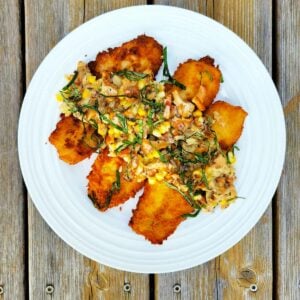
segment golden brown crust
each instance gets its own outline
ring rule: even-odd
[[[221,73],[218,67],[214,66],[214,61],[211,57],[207,56],[197,60],[199,61],[190,59],[183,63],[179,65],[175,72],[173,77],[178,81],[186,86],[185,91],[175,86],[172,90],[177,89],[182,99],[188,101],[192,101],[196,105],[198,109],[202,111],[206,108],[212,103],[218,92],[220,87]]]
[[[90,125],[86,124],[84,127],[82,122],[74,117],[70,116],[66,117],[63,115],[60,121],[57,123],[56,128],[51,134],[49,138],[50,143],[54,145],[56,148],[60,159],[70,164],[75,164],[90,156],[94,152],[93,148],[89,147],[85,141],[86,137],[93,135],[94,130]]]
[[[181,195],[176,191],[170,188],[164,183],[158,182],[152,185],[146,183],[143,195],[140,198],[129,224],[136,233],[142,235],[154,244],[162,244],[175,230],[181,222],[185,220],[185,219],[182,215],[193,212],[193,209]]]
[[[206,111],[205,114],[211,117],[214,121],[212,125],[212,129],[216,132],[217,138],[222,148],[226,150],[231,148],[236,142],[239,138],[242,132],[243,128],[244,121],[247,115],[247,113],[242,107],[238,106],[234,106],[226,102],[222,101],[217,101],[210,106]]]
[[[163,47],[153,38],[145,35],[141,35],[136,38],[130,41],[123,44],[119,47],[111,48],[106,51],[100,52],[97,56],[95,61],[91,61],[88,65],[92,73],[98,77],[99,77],[105,72],[114,72],[126,69],[131,70],[137,72],[151,72],[155,77],[162,63],[162,53]]]
[[[143,186],[144,182],[129,181],[125,180],[121,173],[120,175],[120,190],[113,190],[113,186],[116,181],[117,177],[117,171],[121,166],[123,171],[126,167],[126,163],[119,157],[109,157],[107,152],[109,151],[105,150],[98,155],[87,178],[88,178],[88,194],[91,199],[96,207],[103,211],[107,210],[109,208],[120,205],[136,194]]]

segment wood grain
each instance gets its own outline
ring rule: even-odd
[[[0,113],[0,240],[0,286],[3,290],[0,299],[24,299],[26,294],[25,279],[25,222],[24,217],[25,199],[23,191],[23,184],[18,162],[17,143],[17,133],[18,115],[23,95],[22,50],[21,31],[21,13],[17,0],[11,1],[2,1],[0,7],[0,62],[1,66],[0,79],[0,102],[1,106]]]
[[[237,299],[272,299],[272,277],[273,273],[272,262],[272,209],[270,204],[268,209],[259,222],[243,240],[224,254],[219,257],[218,288],[218,294],[221,299],[230,299],[234,294]],[[250,45],[258,55],[266,66],[270,73],[272,72],[272,0],[263,1],[221,0],[214,2],[214,18],[235,32]],[[257,292],[252,292],[249,288],[251,284],[256,284],[258,289]]]
[[[129,299],[149,299],[149,281],[148,276],[118,271],[104,266],[84,257],[68,246],[51,230],[41,217],[30,200],[28,209],[29,229],[29,295],[31,299]],[[71,1],[43,1],[25,0],[26,49],[26,66],[27,84],[41,61],[53,46],[70,31],[85,21],[105,11],[129,5],[146,3],[143,1],[85,1],[81,0]],[[124,283],[131,283],[131,292],[124,292]],[[55,289],[51,294],[47,294],[47,286],[51,286]]]
[[[177,296],[170,287],[174,283],[181,282],[181,296],[185,299],[209,299],[213,298],[222,299],[232,299],[234,294],[234,299],[250,299],[254,298],[265,299],[272,299],[272,212],[271,205],[260,221],[250,233],[239,243],[224,254],[207,264],[186,271],[173,273],[172,275],[161,275],[156,277],[156,295],[164,299],[176,299]],[[198,11],[211,17],[225,25],[234,31],[250,45],[260,57],[270,72],[272,64],[272,0],[262,1],[225,0],[211,1],[168,1],[154,1],[158,4],[169,4],[191,9]],[[251,284],[257,284],[259,290],[255,293],[251,292],[249,288]],[[200,283],[200,278],[205,281]],[[263,242],[264,247],[260,246]]]
[[[277,193],[276,206],[276,248],[277,252],[276,261],[276,299],[300,299],[300,218],[299,214],[300,208],[300,138],[299,134],[300,122],[300,64],[299,60],[300,44],[300,5],[299,1],[284,1],[277,1],[275,16],[277,22],[276,31],[276,46],[277,52],[275,64],[276,68],[276,81],[282,101],[285,105],[285,111],[287,138],[285,165]]]

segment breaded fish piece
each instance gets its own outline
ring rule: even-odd
[[[212,129],[216,132],[217,138],[222,148],[226,150],[231,148],[236,142],[239,138],[242,132],[244,123],[247,113],[242,107],[238,106],[234,106],[226,102],[222,101],[218,101],[210,105],[205,114],[211,117],[214,121],[212,125]]]
[[[96,146],[93,141],[92,136],[95,132],[94,128],[88,124],[83,125],[83,123],[78,119],[72,116],[65,117],[63,114],[61,120],[57,123],[56,128],[49,137],[49,140],[52,145],[54,145],[57,150],[60,159],[67,163],[71,164],[75,164],[91,156],[94,151],[93,147]]]
[[[174,86],[173,89],[178,90],[179,94],[183,100],[192,101],[196,105],[199,110],[204,111],[213,101],[219,91],[221,78],[221,73],[218,67],[214,66],[214,60],[208,56],[206,56],[197,61],[191,59],[179,65],[175,72],[173,77],[178,81],[186,86],[186,89],[184,90]]]
[[[154,244],[162,244],[175,230],[181,222],[185,220],[184,215],[193,212],[193,209],[181,195],[176,191],[170,188],[164,183],[158,182],[152,185],[146,183],[143,195],[140,198],[129,224],[136,233],[142,235]]]
[[[141,35],[136,38],[123,44],[119,47],[111,48],[106,51],[100,52],[97,56],[95,61],[91,61],[88,65],[92,73],[100,78],[104,71],[105,72],[114,72],[125,69],[137,72],[146,73],[152,73],[155,77],[162,63],[162,55],[163,47],[153,38],[145,35]]]
[[[136,194],[143,186],[145,182],[138,182],[134,180],[128,181],[123,177],[122,173],[127,165],[121,157],[108,157],[108,150],[104,150],[96,159],[88,176],[88,194],[94,204],[99,210],[104,211],[112,207],[120,205]]]

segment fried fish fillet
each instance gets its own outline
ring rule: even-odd
[[[197,61],[191,59],[179,65],[175,72],[173,77],[178,81],[186,86],[186,89],[184,90],[174,86],[171,90],[178,90],[179,94],[183,100],[192,101],[196,105],[199,110],[204,111],[213,101],[219,91],[221,78],[221,73],[218,67],[214,66],[214,60],[208,56],[206,56]]]
[[[242,107],[238,106],[234,106],[226,102],[222,101],[218,101],[210,105],[205,114],[211,117],[214,121],[212,125],[212,129],[216,132],[217,138],[223,150],[230,149],[236,142],[239,138],[242,132],[244,123],[247,113]]]
[[[71,116],[66,117],[63,114],[61,120],[57,123],[56,128],[51,134],[49,138],[50,143],[54,145],[57,150],[60,159],[70,164],[75,164],[91,156],[94,150],[93,147],[97,145],[95,145],[92,137],[95,132],[94,128],[88,124],[83,125],[83,123],[75,117]]]
[[[100,52],[97,56],[95,61],[91,61],[88,65],[92,73],[98,77],[101,77],[102,72],[114,72],[126,69],[137,72],[147,73],[151,73],[155,76],[159,69],[162,63],[162,53],[163,49],[161,45],[153,38],[145,35],[141,35],[136,38],[123,44],[119,47],[111,48],[106,51]]]
[[[164,183],[158,182],[152,185],[148,183],[145,184],[144,193],[140,198],[129,224],[136,233],[142,235],[154,244],[162,244],[175,230],[181,222],[185,220],[184,214],[193,213],[193,209],[181,195],[176,191],[170,188]]]
[[[96,207],[103,211],[107,210],[109,208],[120,205],[136,194],[143,186],[144,182],[138,182],[134,180],[128,181],[123,177],[122,173],[127,165],[121,157],[108,157],[108,150],[104,150],[96,159],[88,176],[88,194]]]

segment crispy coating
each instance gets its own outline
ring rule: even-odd
[[[199,110],[203,111],[212,103],[218,92],[220,87],[221,75],[219,68],[214,66],[214,60],[208,56],[206,56],[197,61],[191,59],[179,65],[173,76],[176,80],[180,82],[186,86],[185,90],[175,87],[171,90],[178,90],[181,98],[187,101],[192,101],[196,105]]]
[[[105,150],[98,155],[87,178],[88,178],[88,194],[94,204],[99,210],[104,211],[112,207],[117,206],[123,203],[136,194],[143,186],[144,182],[128,181],[123,177],[121,171],[120,178],[120,189],[114,189],[114,184],[117,180],[117,170],[124,170],[127,164],[119,157],[109,157],[107,152],[109,151]]]
[[[57,123],[56,128],[51,134],[49,138],[50,143],[54,145],[56,148],[60,159],[70,164],[75,164],[81,161],[90,156],[93,152],[94,143],[91,137],[94,133],[93,127],[87,124],[83,127],[83,123],[79,120],[72,116],[65,117],[63,114],[61,120]]]
[[[136,38],[130,41],[123,44],[119,47],[111,48],[106,51],[100,52],[97,56],[95,61],[91,61],[88,65],[92,73],[98,77],[100,77],[105,72],[114,72],[126,69],[137,72],[151,73],[155,76],[159,69],[162,63],[162,46],[153,38],[145,35],[141,35]]]
[[[165,183],[159,182],[152,185],[146,182],[144,192],[139,201],[135,210],[133,210],[133,215],[129,223],[129,224],[136,233],[142,235],[154,244],[162,244],[175,230],[181,222],[185,220],[185,219],[182,215],[193,212],[193,209],[181,195],[176,191],[168,187]]]
[[[226,102],[222,101],[217,101],[210,106],[205,113],[213,119],[214,121],[212,125],[213,130],[216,132],[217,138],[222,148],[226,150],[231,148],[236,142],[239,138],[242,132],[243,128],[244,121],[248,113],[239,106],[234,106]]]

